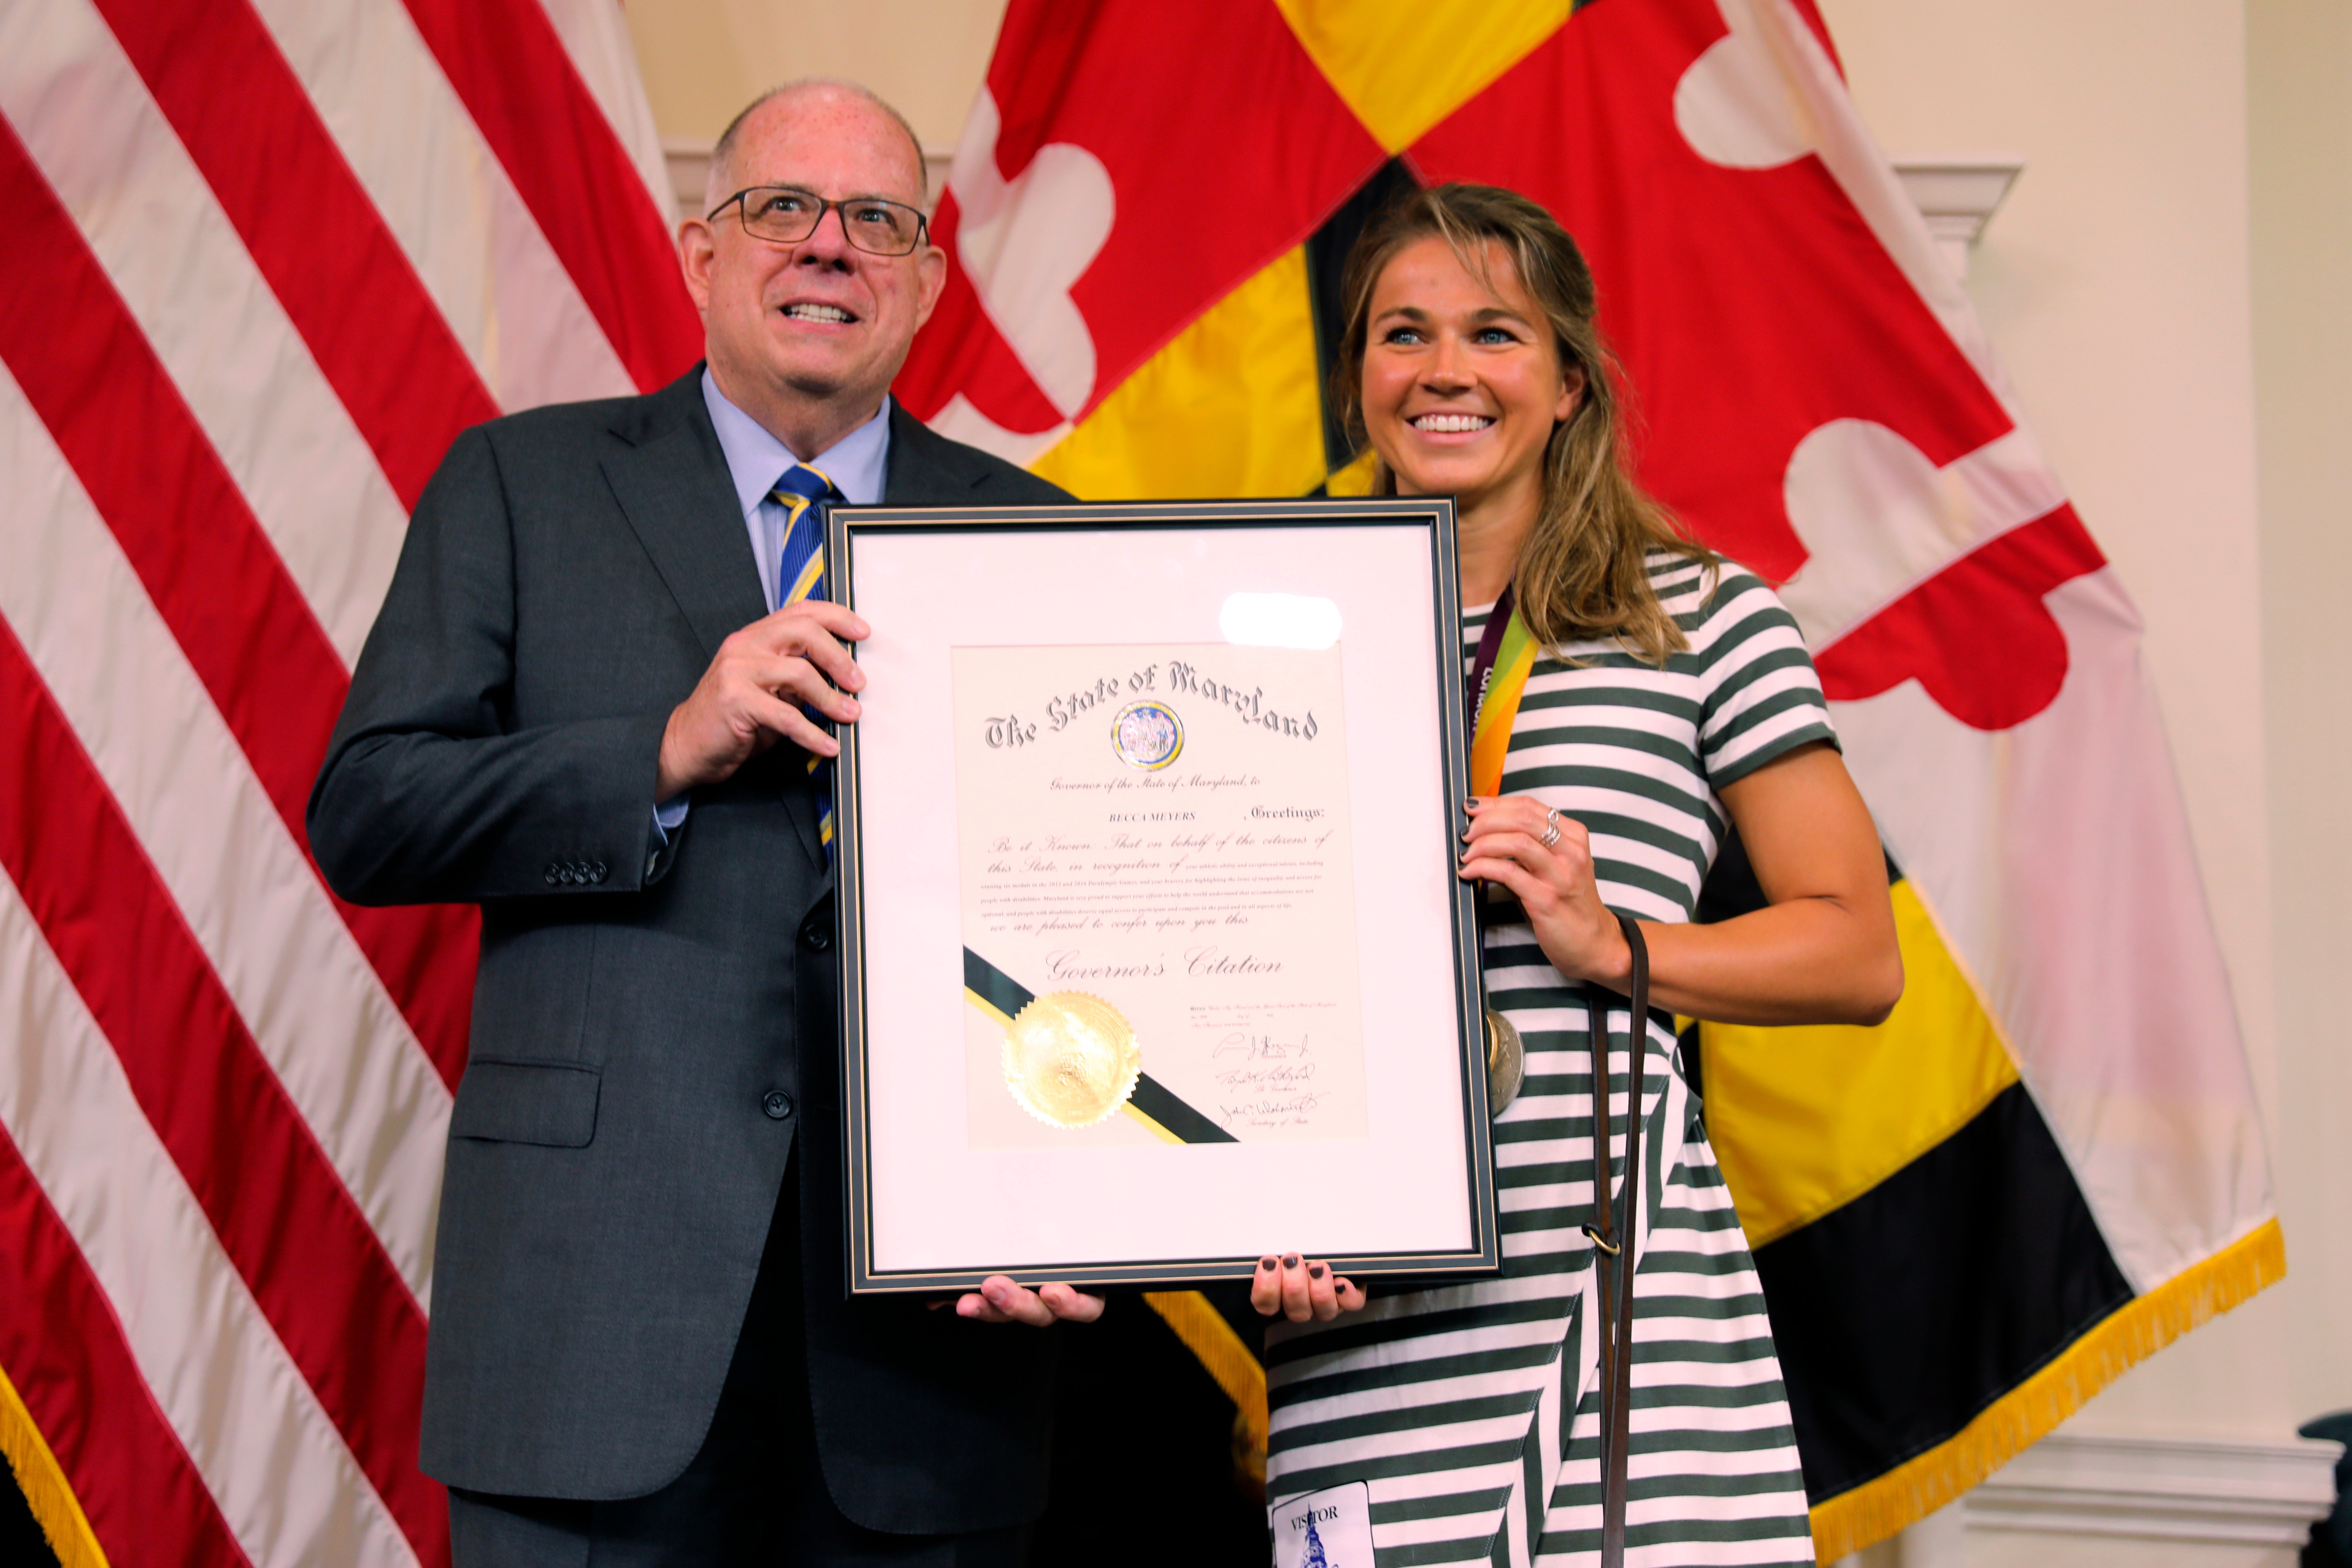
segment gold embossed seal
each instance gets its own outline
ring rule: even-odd
[[[1085,993],[1063,992],[1034,997],[1009,1024],[1002,1062],[1010,1093],[1030,1114],[1051,1125],[1071,1129],[1093,1125],[1115,1112],[1132,1094],[1140,1071],[1140,1051],[1134,1030],[1121,1014],[1108,1003]]]

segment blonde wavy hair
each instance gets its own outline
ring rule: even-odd
[[[1368,442],[1360,392],[1373,289],[1386,266],[1402,249],[1428,237],[1443,237],[1473,275],[1490,281],[1490,243],[1500,247],[1529,298],[1550,326],[1563,372],[1581,371],[1584,384],[1571,416],[1556,426],[1546,447],[1543,504],[1514,566],[1515,602],[1536,639],[1549,649],[1574,641],[1614,639],[1643,659],[1660,666],[1689,642],[1651,587],[1646,555],[1656,548],[1712,564],[1719,558],[1685,534],[1665,509],[1639,488],[1627,469],[1622,402],[1613,359],[1597,326],[1595,281],[1575,241],[1546,209],[1520,195],[1495,186],[1448,183],[1403,195],[1370,222],[1350,252],[1343,277],[1344,332],[1334,374],[1334,397],[1360,451]],[[1395,494],[1395,477],[1381,460],[1375,469],[1373,494]]]

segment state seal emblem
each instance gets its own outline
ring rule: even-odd
[[[1158,771],[1175,761],[1183,747],[1183,726],[1174,710],[1160,701],[1147,700],[1129,704],[1115,716],[1112,732],[1113,748],[1123,762],[1143,771]]]

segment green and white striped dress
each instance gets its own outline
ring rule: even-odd
[[[1601,1514],[1596,1277],[1580,1225],[1591,1215],[1594,1121],[1584,993],[1553,970],[1524,924],[1490,930],[1483,960],[1491,1001],[1517,1026],[1528,1048],[1525,1087],[1494,1128],[1505,1268],[1498,1279],[1387,1296],[1329,1324],[1273,1325],[1266,1348],[1272,1410],[1268,1487],[1273,1500],[1367,1481],[1379,1568],[1447,1563],[1558,1565],[1598,1560]],[[1807,742],[1833,741],[1823,695],[1795,623],[1769,589],[1748,573],[1654,552],[1651,582],[1692,645],[1661,670],[1608,644],[1579,644],[1536,662],[1513,730],[1501,788],[1555,806],[1589,828],[1604,902],[1648,921],[1688,921],[1727,824],[1717,789]],[[1638,1226],[1627,1563],[1658,1567],[1813,1563],[1806,1503],[1783,1386],[1753,1262],[1666,1029],[1646,1030],[1644,1185]],[[1610,1070],[1619,1115],[1612,1158],[1622,1161],[1628,1013],[1612,1012]],[[1465,615],[1465,643],[1475,649],[1486,612]]]

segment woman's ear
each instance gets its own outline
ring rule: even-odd
[[[1586,374],[1580,365],[1570,363],[1564,364],[1561,378],[1561,389],[1555,411],[1555,424],[1563,423],[1572,416],[1587,384]]]

